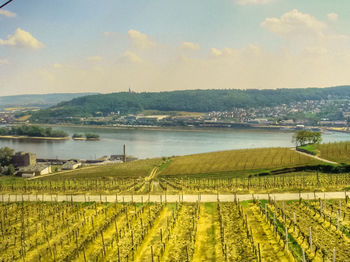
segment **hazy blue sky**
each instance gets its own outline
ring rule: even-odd
[[[276,88],[322,86],[350,84],[350,1],[346,0],[160,0],[29,0],[15,0],[0,11],[0,85],[1,95],[26,93],[74,92],[87,91],[112,92],[127,90],[130,86],[135,91],[158,91],[163,90],[209,88]]]

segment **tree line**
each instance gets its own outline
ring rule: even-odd
[[[20,136],[41,137],[66,137],[69,135],[65,132],[60,130],[54,130],[50,127],[47,127],[47,128],[34,125],[22,125],[18,126],[4,127],[0,128],[0,135],[3,136]]]

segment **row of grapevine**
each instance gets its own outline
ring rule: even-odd
[[[284,175],[258,176],[246,177],[222,178],[197,178],[189,176],[185,177],[161,177],[160,180],[163,190],[170,192],[180,192],[191,193],[195,192],[210,193],[243,193],[253,191],[257,193],[274,191],[275,192],[289,190],[294,191],[303,190],[303,191],[319,189],[320,190],[326,188],[330,190],[341,189],[345,188],[350,185],[350,174],[327,174],[315,172],[316,173],[295,173]]]
[[[135,261],[169,262],[174,261],[205,261],[204,258],[211,261],[272,261],[276,260],[287,261],[346,261],[350,256],[350,205],[347,198],[343,200],[324,200],[318,199],[293,201],[255,200],[247,202],[241,202],[237,199],[233,202],[201,203],[185,203],[180,201],[176,203],[150,203],[109,203],[41,202],[0,202],[0,261],[116,261],[120,262]]]

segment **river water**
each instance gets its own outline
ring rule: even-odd
[[[87,133],[91,132],[100,134],[100,141],[76,141],[70,140],[64,141],[18,140],[0,140],[0,147],[8,146],[18,151],[32,152],[37,154],[37,158],[50,158],[69,159],[73,158],[84,159],[95,159],[107,155],[118,154],[122,154],[123,149],[123,144],[126,144],[127,154],[135,156],[139,158],[148,158],[199,153],[224,150],[249,148],[268,147],[292,147],[292,132],[284,131],[277,131],[250,129],[240,129],[184,130],[155,130],[133,129],[85,128],[87,127],[58,127],[54,129],[64,130],[71,135],[74,133]],[[323,142],[350,141],[350,134],[337,132],[328,132],[322,134]]]

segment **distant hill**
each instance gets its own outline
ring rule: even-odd
[[[264,90],[240,90],[236,89],[218,90],[193,90],[162,92],[153,92],[131,93],[125,92],[93,95],[76,98],[66,102],[62,102],[55,106],[35,113],[31,118],[37,121],[45,121],[45,119],[73,116],[94,116],[98,112],[99,115],[106,115],[112,112],[119,112],[122,114],[137,113],[143,110],[178,111],[199,112],[224,111],[228,111],[235,107],[240,107],[244,108],[264,106],[274,106],[296,102],[301,102],[307,100],[317,100],[335,98],[350,98],[350,86],[336,86],[338,87],[320,88],[288,89]]]
[[[36,107],[45,108],[53,106],[59,103],[64,101],[68,101],[78,97],[90,95],[95,95],[98,93],[55,93],[51,94],[36,94],[24,95],[4,96],[0,96],[0,109],[9,108],[9,107],[13,108],[20,107]]]

